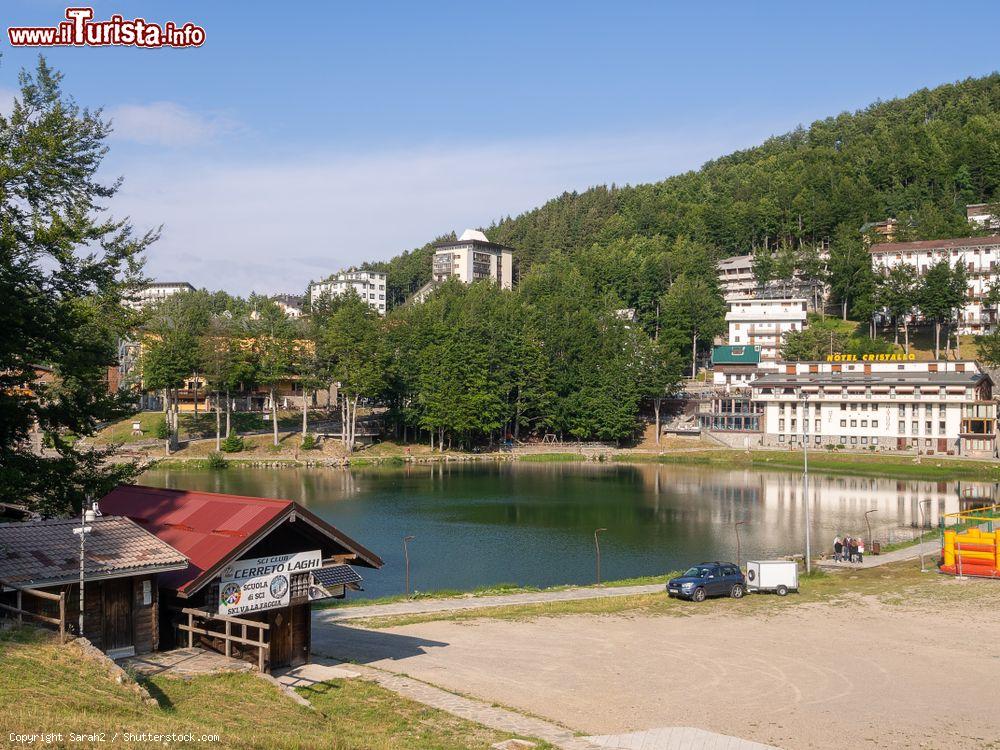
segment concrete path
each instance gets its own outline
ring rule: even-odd
[[[148,676],[163,675],[170,677],[186,678],[196,676],[229,672],[250,672],[254,666],[248,662],[228,657],[218,653],[197,647],[176,649],[123,659],[122,664],[140,674]]]
[[[614,587],[582,587],[551,591],[528,592],[515,594],[472,596],[438,599],[430,599],[394,602],[388,604],[353,606],[314,610],[313,617],[315,623],[334,622],[375,617],[455,611],[514,605],[593,599],[665,592],[664,583],[642,585]]]
[[[919,558],[922,551],[925,556],[928,566],[932,566],[932,560],[941,550],[941,544],[939,540],[931,540],[920,544],[895,550],[878,556],[866,554],[863,563],[838,562],[831,559],[816,561],[817,566],[830,569],[863,569],[872,568],[892,563]]]
[[[586,737],[588,741],[598,748],[610,750],[778,750],[772,746],[690,727],[666,727],[624,734]]]

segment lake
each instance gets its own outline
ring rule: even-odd
[[[800,474],[771,471],[723,470],[715,467],[642,464],[468,462],[384,468],[306,468],[198,470],[152,469],[139,480],[148,485],[291,499],[302,504],[380,555],[386,563],[382,571],[363,570],[365,596],[382,596],[404,592],[403,537],[410,534],[411,584],[416,590],[469,589],[501,583],[541,586],[595,581],[594,529],[601,528],[602,578],[608,580],[661,573],[704,560],[736,560],[737,549],[734,523],[740,519],[742,561],[799,553],[805,548]],[[867,536],[863,513],[870,509],[874,538],[910,538],[921,519],[918,506],[922,501],[928,524],[936,524],[940,515],[971,503],[995,502],[996,486],[990,483],[960,481],[944,482],[810,474],[813,551],[828,549],[836,533]]]

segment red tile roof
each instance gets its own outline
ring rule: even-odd
[[[959,238],[876,244],[869,248],[870,253],[881,252],[893,252],[907,250],[934,249],[951,249],[965,247],[977,247],[993,245],[1000,245],[1000,235]]]
[[[312,513],[290,500],[239,496],[196,491],[165,489],[123,484],[107,495],[99,504],[103,512],[127,516],[187,556],[191,562],[187,570],[161,576],[162,585],[175,589],[183,595],[192,594],[211,579],[222,565],[240,558],[243,553],[294,514],[308,521],[313,527],[349,552],[358,555],[358,564],[368,567],[381,567],[381,559]]]

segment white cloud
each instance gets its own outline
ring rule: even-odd
[[[113,168],[127,179],[112,207],[117,215],[129,214],[140,229],[164,223],[163,237],[148,253],[147,274],[155,278],[180,280],[236,293],[302,291],[308,282],[348,265],[391,257],[448,231],[490,224],[492,220],[533,208],[567,190],[581,190],[595,184],[650,182],[700,165],[703,161],[759,140],[766,132],[740,133],[720,128],[717,133],[662,134],[499,143],[478,146],[444,147],[353,156],[312,153],[295,160],[263,161],[249,157],[242,163],[143,159],[117,162]]]
[[[162,101],[146,104],[125,104],[110,109],[105,113],[112,119],[115,139],[133,141],[141,144],[172,147],[198,145],[209,141],[218,135],[234,130],[237,123],[225,117],[202,115],[173,102]]]

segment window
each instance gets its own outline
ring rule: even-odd
[[[785,419],[779,419],[778,424],[778,429],[782,431],[784,431],[785,427]]]
[[[840,408],[843,412],[844,411],[847,409],[847,404],[843,402],[841,402],[840,404]]]
[[[915,435],[919,434],[919,429],[918,422],[916,421],[912,421],[911,424],[911,433]]]
[[[814,441],[816,445],[820,445],[821,443],[821,439],[819,435],[817,435]]]
[[[853,427],[857,427],[857,420],[852,419],[850,422],[850,426]]]
[[[845,419],[841,419],[840,422],[840,426],[842,427],[846,427],[847,425],[847,420]]]
[[[878,427],[878,421],[876,420],[872,420],[871,423],[871,427],[876,428]]]
[[[792,418],[791,423],[791,429],[793,432],[796,430],[797,424],[797,420]]]
[[[903,421],[899,421],[898,426],[898,433],[902,434],[905,433],[905,422]]]
[[[858,438],[855,436],[851,436],[850,441],[852,445],[856,445],[857,443]]]
[[[873,445],[877,445],[878,443],[878,437],[872,437],[871,440],[871,444]]]
[[[932,430],[932,423],[929,421],[925,421],[925,434],[930,434]]]
[[[939,435],[940,434],[945,434],[946,430],[946,422],[942,421],[941,420],[938,424]]]
[[[820,419],[816,419],[814,424],[814,428],[816,432],[820,432],[821,430],[821,421]]]
[[[868,439],[866,436],[862,436],[861,439],[861,444],[863,445],[867,445],[868,441]]]
[[[784,434],[780,434],[778,437],[778,439],[780,443],[784,443],[785,441],[785,436]]]
[[[932,440],[930,438],[926,438],[924,442],[925,442],[925,447],[927,448],[931,448],[932,444]]]
[[[846,436],[840,436],[839,439],[840,444],[846,444],[847,440]]]
[[[863,427],[867,427],[868,425],[868,421],[866,420],[862,420],[861,422],[861,426]]]

